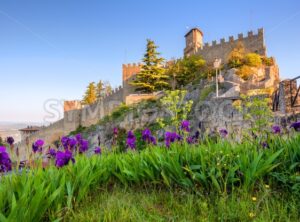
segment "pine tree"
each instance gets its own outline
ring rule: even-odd
[[[92,103],[96,102],[97,96],[95,83],[93,82],[91,82],[88,86],[84,96],[83,99],[83,103],[86,104],[94,104]]]
[[[102,80],[100,80],[97,84],[96,89],[97,99],[101,99],[103,97],[105,86],[104,88],[104,84]]]
[[[141,92],[149,93],[169,88],[169,84],[167,81],[169,76],[166,74],[162,64],[164,60],[164,59],[158,56],[161,54],[156,51],[157,47],[158,48],[152,40],[148,39],[147,40],[147,47],[146,52],[144,55],[143,62],[143,66],[141,67],[141,71],[137,74],[136,79],[135,81],[131,82],[131,86],[132,85],[136,87],[136,91]]]

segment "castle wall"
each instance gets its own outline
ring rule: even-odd
[[[240,42],[244,44],[246,54],[247,53],[257,53],[261,55],[266,55],[266,48],[264,44],[264,33],[263,29],[258,29],[258,33],[254,35],[253,31],[248,32],[247,36],[244,37],[243,33],[239,34],[238,33],[238,38],[236,39],[232,36],[229,37],[228,41],[226,41],[223,37],[219,42],[215,41],[214,40],[211,44],[209,43],[205,43],[202,49],[198,48],[195,54],[200,55],[206,60],[208,64],[212,64],[214,62],[215,58],[221,58],[223,63],[228,61],[228,57],[230,53],[236,46],[238,42]]]
[[[142,65],[140,63],[136,64],[135,63],[131,64],[123,64],[122,69],[122,76],[124,92],[123,93],[123,101],[125,101],[126,97],[127,96],[131,94],[135,93],[135,89],[134,86],[130,85],[130,82],[134,80],[135,80],[136,74],[140,72],[141,68]]]

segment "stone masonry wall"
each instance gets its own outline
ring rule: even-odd
[[[254,35],[253,31],[248,32],[247,36],[245,38],[242,33],[238,34],[238,38],[236,39],[232,36],[229,37],[228,41],[226,41],[223,37],[219,42],[215,41],[214,40],[211,44],[209,43],[205,43],[203,47],[204,48],[199,48],[197,52],[194,54],[198,55],[201,55],[207,62],[209,64],[213,63],[216,57],[217,58],[221,58],[223,62],[226,62],[230,53],[236,46],[238,42],[240,42],[244,44],[246,54],[247,53],[254,52],[259,54],[262,55],[266,55],[266,48],[264,42],[264,33],[263,29],[258,29],[258,33]]]

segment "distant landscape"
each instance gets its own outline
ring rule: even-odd
[[[4,139],[9,136],[12,136],[15,140],[15,142],[19,142],[21,139],[21,133],[20,135],[19,129],[21,129],[31,125],[36,125],[40,126],[41,124],[39,123],[27,122],[0,122],[0,137],[2,137]]]

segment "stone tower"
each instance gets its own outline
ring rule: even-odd
[[[135,87],[130,84],[130,82],[135,80],[136,76],[140,71],[142,66],[139,62],[138,64],[132,63],[134,64],[123,64],[122,69],[123,90],[123,98],[125,102],[126,95],[127,96],[135,93]]]
[[[192,28],[185,36],[186,42],[186,46],[184,50],[184,56],[189,56],[195,54],[198,50],[203,48],[203,34],[201,30],[197,28]]]

